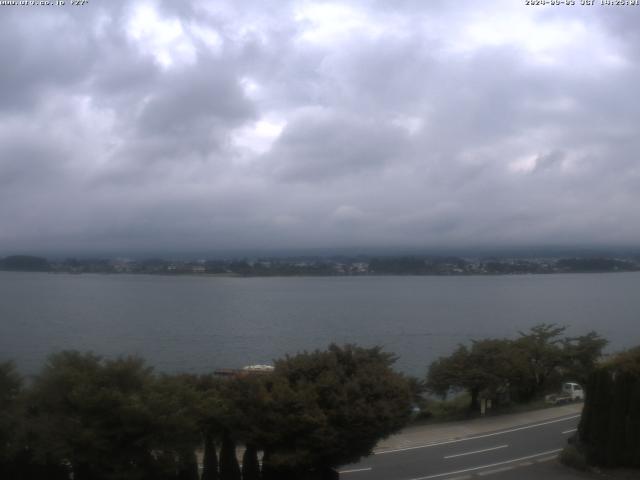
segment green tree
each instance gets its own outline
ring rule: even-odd
[[[188,449],[187,451],[183,452],[178,456],[179,460],[178,472],[177,476],[177,480],[199,480],[198,468],[197,459],[195,453],[192,449]]]
[[[35,381],[29,396],[29,428],[34,439],[34,450],[39,460],[70,464],[75,480],[171,478],[190,461],[190,454],[200,440],[193,415],[194,391],[186,387],[182,379],[175,377],[155,377],[141,359],[132,357],[106,361],[94,355],[75,352],[62,352],[50,357],[41,374]]]
[[[406,379],[391,368],[396,358],[377,347],[368,349],[350,345],[342,347],[331,345],[327,350],[288,356],[275,362],[275,372],[265,380],[268,394],[264,400],[264,413],[258,421],[263,432],[270,432],[262,439],[265,452],[263,464],[270,476],[276,471],[281,478],[301,476],[302,472],[321,471],[327,468],[353,462],[369,454],[379,440],[397,431],[405,425],[410,415],[410,392]]]
[[[171,472],[178,470],[178,476],[187,476],[192,475],[194,462],[193,452],[202,445],[202,437],[199,422],[199,407],[200,395],[195,387],[196,377],[189,375],[163,375],[156,378],[148,387],[145,395],[142,400],[152,421],[149,426],[149,441],[148,448],[153,452],[161,452],[164,459],[161,470],[161,474],[171,476]]]
[[[429,391],[445,397],[448,393],[463,390],[467,391],[470,396],[469,412],[478,412],[480,408],[479,400],[481,396],[497,401],[500,397],[508,394],[511,383],[522,375],[521,370],[522,362],[518,352],[514,347],[514,342],[504,339],[487,339],[478,341],[472,341],[471,348],[461,345],[448,357],[442,357],[432,363],[428,371],[426,384]]]
[[[453,390],[467,389],[474,387],[468,384],[466,375],[470,361],[470,353],[469,348],[463,345],[458,345],[457,349],[450,355],[445,357],[443,356],[432,362],[429,368],[426,380],[426,386],[429,391],[444,398]]]
[[[28,418],[36,456],[38,460],[45,461],[46,456],[60,463],[69,462],[75,479],[81,480],[93,477],[90,466],[106,460],[102,443],[96,434],[96,417],[101,413],[98,408],[99,400],[95,397],[99,382],[100,358],[91,354],[82,354],[75,352],[64,352],[51,356],[29,392]]]
[[[540,324],[533,327],[527,332],[520,332],[520,337],[514,340],[502,339],[473,340],[470,346],[460,345],[451,355],[440,358],[431,364],[428,371],[426,385],[430,392],[443,396],[449,393],[464,390],[470,394],[470,411],[477,412],[479,408],[478,400],[482,397],[499,401],[528,401],[560,383],[563,379],[583,381],[594,368],[607,341],[594,332],[590,332],[586,335],[569,338],[561,337],[567,327],[551,324]]]
[[[11,362],[0,363],[0,464],[7,463],[10,453],[15,447],[12,433],[17,429],[17,421],[16,417],[18,405],[17,404],[22,387],[22,379],[15,369],[15,365]]]
[[[235,418],[238,414],[232,399],[228,398],[227,385],[229,380],[217,378],[209,373],[195,378],[193,383],[198,395],[196,416],[198,429],[204,441],[203,469],[202,480],[219,480],[219,463],[216,451],[216,445],[221,441],[223,433],[226,428],[235,428]]]
[[[247,444],[245,451],[243,455],[242,470],[242,480],[260,480],[260,468],[258,460],[258,452],[257,447],[253,444]]]
[[[242,476],[243,480],[260,479],[260,468],[257,457],[258,446],[268,443],[271,433],[263,428],[262,419],[268,394],[265,384],[265,377],[252,375],[248,375],[227,380],[220,385],[220,396],[223,401],[219,405],[219,422],[223,427],[223,431],[233,432],[233,437],[240,443],[244,444],[245,450],[243,457]],[[231,458],[228,459],[232,469],[227,468],[228,471],[235,471],[235,467]]]
[[[596,368],[598,360],[602,357],[602,351],[609,342],[593,330],[585,335],[564,339],[562,343],[563,352],[564,356],[563,363],[564,376],[569,380],[574,380],[586,385],[587,380],[590,375]]]
[[[218,463],[213,435],[214,434],[208,432],[205,435],[204,447],[202,480],[219,480],[218,467]]]
[[[525,374],[517,381],[517,389],[519,397],[524,400],[529,400],[544,392],[548,381],[553,374],[558,372],[558,368],[562,366],[566,359],[562,346],[563,339],[561,337],[567,327],[543,323],[533,327],[527,332],[520,332],[520,337],[515,342],[515,346],[520,352],[520,358],[526,358]]]
[[[11,478],[17,474],[16,470],[24,464],[27,459],[20,455],[22,449],[20,436],[17,431],[22,428],[20,414],[21,414],[19,400],[22,390],[23,379],[17,372],[12,362],[1,362],[0,367],[0,478]]]
[[[232,438],[230,433],[227,430],[223,435],[220,456],[220,480],[241,480],[241,474],[236,455],[236,443]]]

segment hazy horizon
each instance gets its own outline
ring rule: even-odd
[[[291,259],[307,259],[356,258],[360,257],[368,259],[379,257],[437,257],[490,258],[557,258],[582,257],[586,258],[603,257],[633,257],[640,256],[640,248],[635,246],[613,246],[609,245],[595,246],[574,245],[570,246],[547,245],[539,246],[514,246],[494,245],[496,246],[436,247],[347,247],[319,248],[261,249],[179,250],[108,250],[102,251],[90,250],[20,250],[5,252],[0,251],[0,259],[17,255],[22,255],[42,257],[54,261],[60,261],[72,258],[81,259],[124,259],[137,261],[154,259],[175,260],[217,260],[272,258]]]
[[[71,7],[3,7],[0,19],[4,71],[0,83],[0,254],[157,255],[217,252],[444,250],[543,248],[631,249],[640,244],[640,139],[637,134],[640,102],[634,90],[640,67],[638,8],[574,7],[526,7],[523,2],[361,1],[197,2],[113,1]]]

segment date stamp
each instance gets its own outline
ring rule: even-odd
[[[524,0],[524,5],[529,6],[582,6],[586,7],[597,6],[640,6],[640,0]]]
[[[78,6],[88,6],[91,0],[0,0],[0,6],[38,7],[48,7],[52,6],[55,7]]]

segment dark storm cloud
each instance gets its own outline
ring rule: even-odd
[[[212,124],[219,122],[228,122],[229,126],[233,126],[245,120],[252,115],[252,106],[246,99],[234,74],[224,62],[200,61],[196,68],[188,69],[177,74],[168,74],[162,85],[158,85],[156,91],[149,92],[150,96],[143,106],[138,122],[142,135],[148,134],[172,135],[178,133],[185,133],[203,123]]]
[[[264,160],[277,178],[294,181],[321,182],[327,179],[361,173],[371,169],[378,170],[388,164],[402,161],[406,154],[406,134],[398,127],[391,124],[342,113],[319,111],[312,111],[303,113],[288,125]]]
[[[84,8],[3,7],[0,30],[3,69],[0,85],[0,255],[27,249],[103,251],[346,246],[412,246],[556,243],[635,243],[640,237],[638,134],[640,99],[633,90],[638,77],[637,10],[604,8],[531,9],[510,1],[481,2],[358,1],[342,2],[149,2],[96,2]]]

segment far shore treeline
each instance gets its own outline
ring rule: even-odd
[[[331,345],[326,350],[301,353],[276,360],[273,371],[259,374],[244,373],[222,378],[215,375],[159,374],[138,357],[105,359],[91,353],[64,351],[51,355],[37,376],[25,381],[11,362],[0,363],[0,478],[26,480],[46,478],[52,480],[187,480],[316,479],[335,478],[335,467],[354,462],[370,453],[378,441],[407,425],[419,404],[424,415],[436,402],[432,395],[468,394],[467,414],[479,415],[478,399],[491,399],[498,408],[509,404],[530,402],[558,388],[563,380],[585,381],[597,365],[607,341],[593,331],[578,337],[564,337],[565,327],[541,323],[513,339],[483,339],[459,346],[450,356],[440,358],[430,366],[425,379],[409,378],[392,369],[396,356],[381,349]]]
[[[271,258],[267,257],[231,259],[170,260],[159,258],[137,260],[127,259],[69,258],[62,260],[49,260],[42,257],[27,255],[16,255],[0,258],[0,270],[11,271],[71,273],[126,273],[175,275],[184,274],[248,276],[315,276],[400,275],[489,275],[616,272],[640,271],[640,256],[631,254],[620,257],[603,256],[541,257],[495,257],[463,258],[452,256],[356,256]]]

